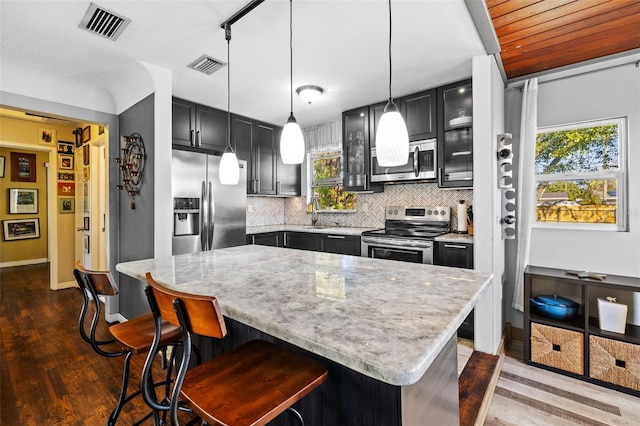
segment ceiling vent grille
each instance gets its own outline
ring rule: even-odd
[[[130,19],[119,16],[112,12],[100,7],[93,3],[91,3],[80,23],[81,28],[98,35],[114,41],[119,37],[130,22]]]
[[[187,66],[190,68],[208,75],[210,75],[217,71],[227,64],[223,62],[207,55],[203,55],[197,59]]]

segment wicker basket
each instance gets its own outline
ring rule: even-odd
[[[539,324],[531,322],[531,361],[577,374],[584,375],[584,335],[581,333],[564,329]]]
[[[632,344],[591,335],[589,340],[590,350],[589,375],[593,378],[624,387],[640,391],[640,345]]]

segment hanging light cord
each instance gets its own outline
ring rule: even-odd
[[[225,153],[228,147],[233,153],[233,149],[231,143],[231,125],[230,102],[230,46],[231,32],[231,28],[228,23],[226,28],[225,26],[225,37],[227,41],[227,78],[228,82],[227,101],[227,148],[225,148]]]
[[[392,35],[392,19],[391,4],[391,0],[388,1],[389,11],[389,47],[388,51],[389,55],[389,101],[392,102],[392,59],[391,55]]]
[[[293,82],[292,84],[293,76],[293,60],[292,55],[293,57],[292,36],[292,1],[294,0],[290,0],[290,101],[291,115],[293,115]]]

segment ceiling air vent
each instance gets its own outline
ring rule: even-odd
[[[80,23],[81,28],[98,35],[114,41],[118,38],[130,22],[130,19],[119,16],[112,12],[100,7],[93,3],[91,3]]]
[[[217,71],[227,64],[212,57],[205,55],[203,55],[188,65],[188,67],[205,74],[210,75]]]

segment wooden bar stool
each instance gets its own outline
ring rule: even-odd
[[[108,340],[97,340],[96,333],[101,313],[100,296],[113,296],[118,294],[118,289],[109,271],[94,271],[85,269],[79,261],[73,272],[83,295],[83,304],[80,314],[78,326],[81,337],[100,355],[108,357],[125,356],[121,389],[116,406],[110,415],[107,424],[114,425],[124,404],[141,394],[141,389],[127,396],[129,377],[130,363],[133,355],[147,353],[155,340],[155,319],[151,312],[147,313],[128,321],[110,326],[109,331],[114,339]],[[181,345],[181,332],[179,328],[162,320],[160,327],[160,336],[158,340],[158,348],[165,348],[170,345]],[[163,355],[163,368],[167,368],[166,380],[160,383],[153,383],[152,387],[164,385],[168,396],[169,392],[172,362],[168,366],[164,365],[166,359]],[[94,306],[90,329],[88,333],[85,328],[86,317],[92,302]],[[119,348],[110,350],[103,347],[110,344]],[[151,413],[135,424],[140,424],[150,417]],[[175,356],[174,350],[171,357]]]
[[[292,410],[303,425],[301,415],[291,407],[327,379],[328,369],[318,362],[300,354],[263,340],[254,340],[188,370],[192,334],[221,339],[228,333],[216,297],[193,295],[172,290],[159,285],[148,272],[146,276],[149,286],[146,291],[156,320],[156,332],[162,319],[182,329],[184,351],[170,400],[170,414],[174,426],[178,425],[179,398],[183,397],[190,408],[208,424],[241,426],[248,425],[264,425],[286,410]],[[153,347],[149,353],[147,363],[153,358],[153,352],[159,347],[160,337],[156,334]],[[142,383],[148,383],[143,376]]]

